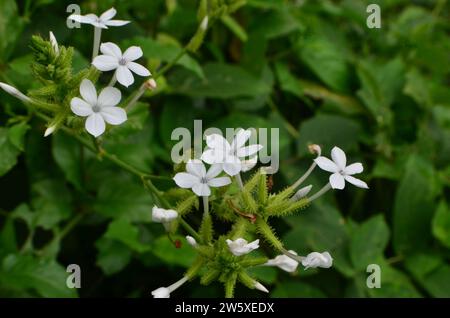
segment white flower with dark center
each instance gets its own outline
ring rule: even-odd
[[[121,101],[121,93],[118,89],[111,87],[107,87],[103,89],[98,97],[95,87],[90,80],[84,79],[81,83],[80,88],[80,92],[82,99],[77,97],[72,98],[71,103],[71,108],[72,112],[81,117],[87,117],[85,124],[85,127],[88,132],[96,138],[105,132],[105,121],[112,125],[119,125],[127,120],[127,115],[124,109],[116,106]]]
[[[122,54],[121,49],[115,44],[111,42],[101,43],[100,50],[102,55],[95,57],[92,63],[99,71],[108,71],[115,70],[115,77],[120,84],[127,87],[134,83],[134,78],[132,72],[141,76],[149,76],[152,74],[143,65],[133,62],[143,56],[143,53],[141,48],[137,46],[131,46]]]
[[[201,159],[209,164],[223,164],[223,169],[228,175],[233,176],[237,175],[242,171],[246,171],[252,168],[256,163],[256,154],[262,149],[262,145],[256,144],[245,146],[251,135],[251,130],[245,130],[241,129],[236,134],[231,144],[222,136],[218,134],[210,134],[206,139],[208,149],[203,152]],[[247,157],[251,157],[251,159],[244,159]]]
[[[314,160],[320,168],[326,171],[334,173],[329,177],[330,186],[334,189],[343,189],[345,186],[345,180],[356,186],[362,188],[368,189],[367,184],[363,181],[352,176],[353,174],[357,174],[363,172],[363,167],[361,163],[354,163],[346,167],[346,156],[343,150],[336,146],[332,149],[331,154],[332,160],[322,156],[320,156],[315,159]]]
[[[167,230],[169,230],[171,222],[177,219],[178,215],[177,211],[171,209],[167,209],[159,208],[155,205],[152,209],[152,221],[158,223],[162,223],[166,229]]]
[[[183,278],[171,285],[167,287],[161,287],[151,292],[154,298],[170,298],[170,294],[181,286],[188,281],[188,277],[186,276],[183,277]]]
[[[222,172],[222,168],[220,164],[212,165],[207,172],[205,165],[199,160],[189,160],[185,167],[187,172],[177,173],[173,179],[178,186],[182,188],[190,188],[198,196],[208,196],[212,193],[210,187],[221,187],[227,185],[231,183],[230,177],[216,177]]]
[[[305,270],[309,268],[315,268],[319,267],[324,268],[329,268],[332,266],[333,260],[329,252],[317,253],[319,252],[313,252],[304,257],[302,261],[302,265],[305,266]]]
[[[106,29],[110,26],[122,26],[130,23],[130,21],[118,20],[112,20],[112,18],[118,13],[113,7],[100,15],[100,17],[94,14],[81,15],[75,14],[70,15],[67,19],[73,20],[77,22],[86,24],[90,24],[98,28]]]
[[[242,238],[239,238],[233,241],[229,239],[225,240],[232,254],[236,256],[241,256],[249,253],[254,250],[259,248],[259,239],[256,240],[252,242],[248,243],[248,241]]]
[[[271,259],[264,264],[266,266],[275,266],[287,272],[292,273],[296,271],[298,265],[297,261],[285,255],[279,255],[272,259]],[[298,254],[294,251],[290,250],[289,252],[292,254],[296,255]]]

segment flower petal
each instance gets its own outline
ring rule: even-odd
[[[240,148],[238,148],[236,153],[238,157],[243,157],[252,156],[256,154],[257,152],[263,148],[263,146],[258,144],[253,144],[255,145],[250,145],[246,147]]]
[[[103,54],[115,57],[117,58],[117,63],[118,61],[118,59],[122,58],[122,52],[121,50],[115,43],[111,42],[105,42],[107,43],[102,43],[100,47],[100,50],[102,53]]]
[[[86,130],[92,135],[95,137],[97,137],[104,133],[105,129],[105,122],[102,116],[98,113],[92,113],[87,119],[85,125]]]
[[[97,105],[101,107],[106,107],[113,106],[118,105],[121,99],[121,93],[119,89],[112,87],[105,87],[101,92],[98,98]]]
[[[119,125],[126,121],[127,119],[127,114],[125,110],[123,108],[113,106],[115,107],[103,107],[100,112],[100,113],[106,122],[112,125]]]
[[[221,152],[219,152],[214,149],[208,149],[203,152],[201,157],[200,159],[209,164],[220,163],[223,161],[223,157]]]
[[[117,12],[115,8],[110,8],[110,9],[106,11],[100,15],[100,20],[102,20],[104,22],[113,18],[117,13]]]
[[[122,26],[130,23],[130,21],[120,20],[110,20],[103,22],[106,24],[104,25],[111,26]]]
[[[212,134],[207,136],[206,137],[206,142],[209,148],[216,149],[214,150],[219,151],[225,154],[229,152],[231,147],[227,140],[221,135],[217,134]]]
[[[331,155],[331,156],[333,160],[339,168],[340,170],[344,170],[346,166],[346,156],[343,150],[336,146],[332,148]]]
[[[217,176],[223,171],[222,166],[222,164],[213,164],[208,170],[207,174],[206,172],[206,177],[208,180],[211,179],[215,178]]]
[[[231,183],[231,179],[228,177],[218,177],[220,178],[215,178],[208,180],[208,185],[212,187],[221,187],[227,185]]]
[[[345,175],[345,180],[346,180],[350,183],[360,188],[364,188],[367,189],[369,188],[367,184],[363,181],[354,177],[347,175],[346,177]]]
[[[90,24],[94,23],[97,19],[98,17],[94,14],[80,15],[76,14],[72,14],[67,18],[76,22]]]
[[[345,185],[345,180],[343,176],[339,173],[333,173],[329,178],[329,180],[330,184],[333,189],[344,189]]]
[[[127,66],[130,70],[138,75],[143,76],[150,76],[151,74],[149,70],[143,66],[137,63],[133,62],[129,62],[128,61]]]
[[[189,160],[186,165],[186,170],[187,172],[200,178],[204,178],[206,175],[206,169],[204,164],[200,160],[194,159],[196,160]]]
[[[116,77],[119,83],[126,87],[127,87],[134,83],[134,78],[131,72],[127,67],[123,66],[119,66],[116,71]]]
[[[231,147],[234,151],[240,148],[245,145],[246,141],[247,142],[251,135],[251,130],[248,130],[240,129],[236,134],[232,142]]]
[[[193,192],[198,196],[209,196],[211,193],[211,191],[208,185],[203,183],[196,183],[192,188]]]
[[[246,160],[242,160],[241,163],[241,170],[242,172],[246,172],[250,170],[254,167],[256,166],[257,162],[257,156],[253,156],[253,157]]]
[[[322,156],[320,156],[313,160],[321,169],[330,172],[338,172],[339,170],[337,166],[334,162],[327,158]]]
[[[73,97],[71,101],[71,109],[73,113],[79,116],[85,117],[90,115],[93,113],[92,108],[92,106],[90,105],[85,101],[80,98],[76,97]]]
[[[131,46],[125,51],[122,57],[127,61],[129,62],[138,59],[143,56],[143,52],[141,48],[137,46]]]
[[[114,70],[119,67],[118,59],[113,56],[107,55],[100,55],[96,57],[95,57],[92,63],[99,71],[104,71],[102,72]]]
[[[80,89],[80,93],[84,100],[92,106],[97,104],[97,93],[95,87],[91,81],[87,79],[85,79],[81,82]]]
[[[192,175],[188,173],[183,172],[181,173],[177,173],[173,179],[178,186],[182,188],[191,188],[196,184],[200,182],[199,178],[196,176]]]
[[[238,174],[241,170],[241,166],[242,167],[240,163],[227,163],[227,162],[223,164],[223,170],[230,176],[234,176]]]
[[[361,163],[354,163],[344,168],[344,174],[349,175],[357,174],[363,172],[363,167]]]

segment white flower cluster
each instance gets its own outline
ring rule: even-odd
[[[83,80],[80,86],[80,94],[82,98],[74,97],[71,101],[71,109],[74,114],[81,117],[87,117],[85,124],[86,131],[95,137],[102,135],[105,131],[106,127],[105,123],[113,125],[119,125],[123,123],[127,120],[127,112],[122,108],[117,106],[121,100],[121,94],[119,90],[113,87],[117,80],[123,86],[128,87],[134,83],[134,73],[140,76],[152,76],[149,70],[135,61],[143,56],[142,48],[136,46],[132,46],[128,48],[122,53],[121,49],[115,44],[110,42],[100,44],[101,29],[107,29],[112,26],[122,26],[127,24],[131,21],[115,20],[111,19],[118,13],[113,7],[99,16],[94,14],[80,15],[73,14],[67,18],[80,23],[93,25],[95,27],[93,60],[92,65],[100,71],[104,72],[109,71],[114,71],[113,77],[109,86],[103,89],[98,97],[94,84],[88,79]],[[54,35],[51,33],[51,40],[54,47],[58,48]],[[97,56],[98,52],[98,46],[102,55]]]

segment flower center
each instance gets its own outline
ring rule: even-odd
[[[101,108],[100,106],[96,105],[95,105],[91,107],[93,108],[92,109],[94,113],[96,113],[100,112]]]
[[[125,66],[127,63],[127,61],[123,58],[122,57],[119,61],[119,65]]]
[[[204,184],[206,184],[208,181],[206,177],[204,177],[200,179],[200,182]]]

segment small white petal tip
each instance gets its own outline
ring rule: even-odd
[[[254,288],[266,293],[269,293],[269,291],[265,286],[260,283],[256,281],[255,280]]]
[[[51,126],[49,127],[45,130],[44,137],[48,137],[50,135],[55,131],[56,127],[55,126]]]

